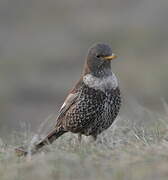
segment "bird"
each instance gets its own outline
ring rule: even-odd
[[[111,46],[105,43],[97,43],[92,45],[87,54],[84,65],[83,70],[79,79],[73,88],[69,92],[64,102],[59,111],[58,115],[56,119],[55,127],[48,133],[46,137],[35,144],[32,152],[36,152],[44,146],[50,144],[62,135],[68,132],[77,133],[80,142],[83,136],[81,135],[90,136],[95,140],[97,139],[97,136],[110,127],[116,118],[119,112],[121,105],[121,95],[117,77],[112,71],[111,64],[111,60],[118,58],[113,52]],[[27,151],[21,148],[17,148],[16,151],[18,154],[22,154],[26,155]]]

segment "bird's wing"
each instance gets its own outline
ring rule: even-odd
[[[78,99],[80,92],[79,94],[79,90],[82,84],[82,80],[80,78],[79,80],[76,84],[72,89],[67,97],[64,102],[62,106],[59,111],[59,113],[57,117],[57,122],[56,126],[60,124],[58,123],[60,123],[62,119],[65,115],[68,110],[77,100],[77,97]]]
[[[78,98],[79,93],[77,92],[75,93],[70,93],[65,100],[59,111],[59,113],[57,119],[62,118],[60,117],[64,116],[67,111],[71,106],[71,105],[75,103],[77,98]]]

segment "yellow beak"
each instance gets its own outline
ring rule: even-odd
[[[109,61],[117,58],[117,57],[113,52],[111,56],[107,56],[103,58],[106,60],[110,60]]]

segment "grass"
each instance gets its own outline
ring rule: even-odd
[[[16,157],[13,151],[14,146],[7,145],[0,141],[0,180],[45,180],[85,180],[83,179],[94,180],[112,179],[117,180],[156,180],[166,180],[168,176],[168,170],[167,172],[168,162],[168,117],[159,115],[156,120],[149,123],[140,123],[125,119],[126,118],[121,117],[114,123],[113,127],[101,134],[96,142],[90,143],[87,138],[83,138],[82,144],[79,145],[76,135],[70,133],[64,135],[57,140],[54,144],[44,148],[40,153],[31,157]]]

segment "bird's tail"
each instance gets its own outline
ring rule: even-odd
[[[55,129],[49,132],[47,136],[38,142],[34,145],[33,146],[30,150],[30,153],[33,154],[34,154],[44,146],[47,145],[51,144],[51,143],[65,133],[67,131],[60,129],[62,128],[55,128]],[[28,147],[27,149],[24,147],[18,147],[20,148],[16,148],[15,151],[18,156],[26,156],[29,152]]]

